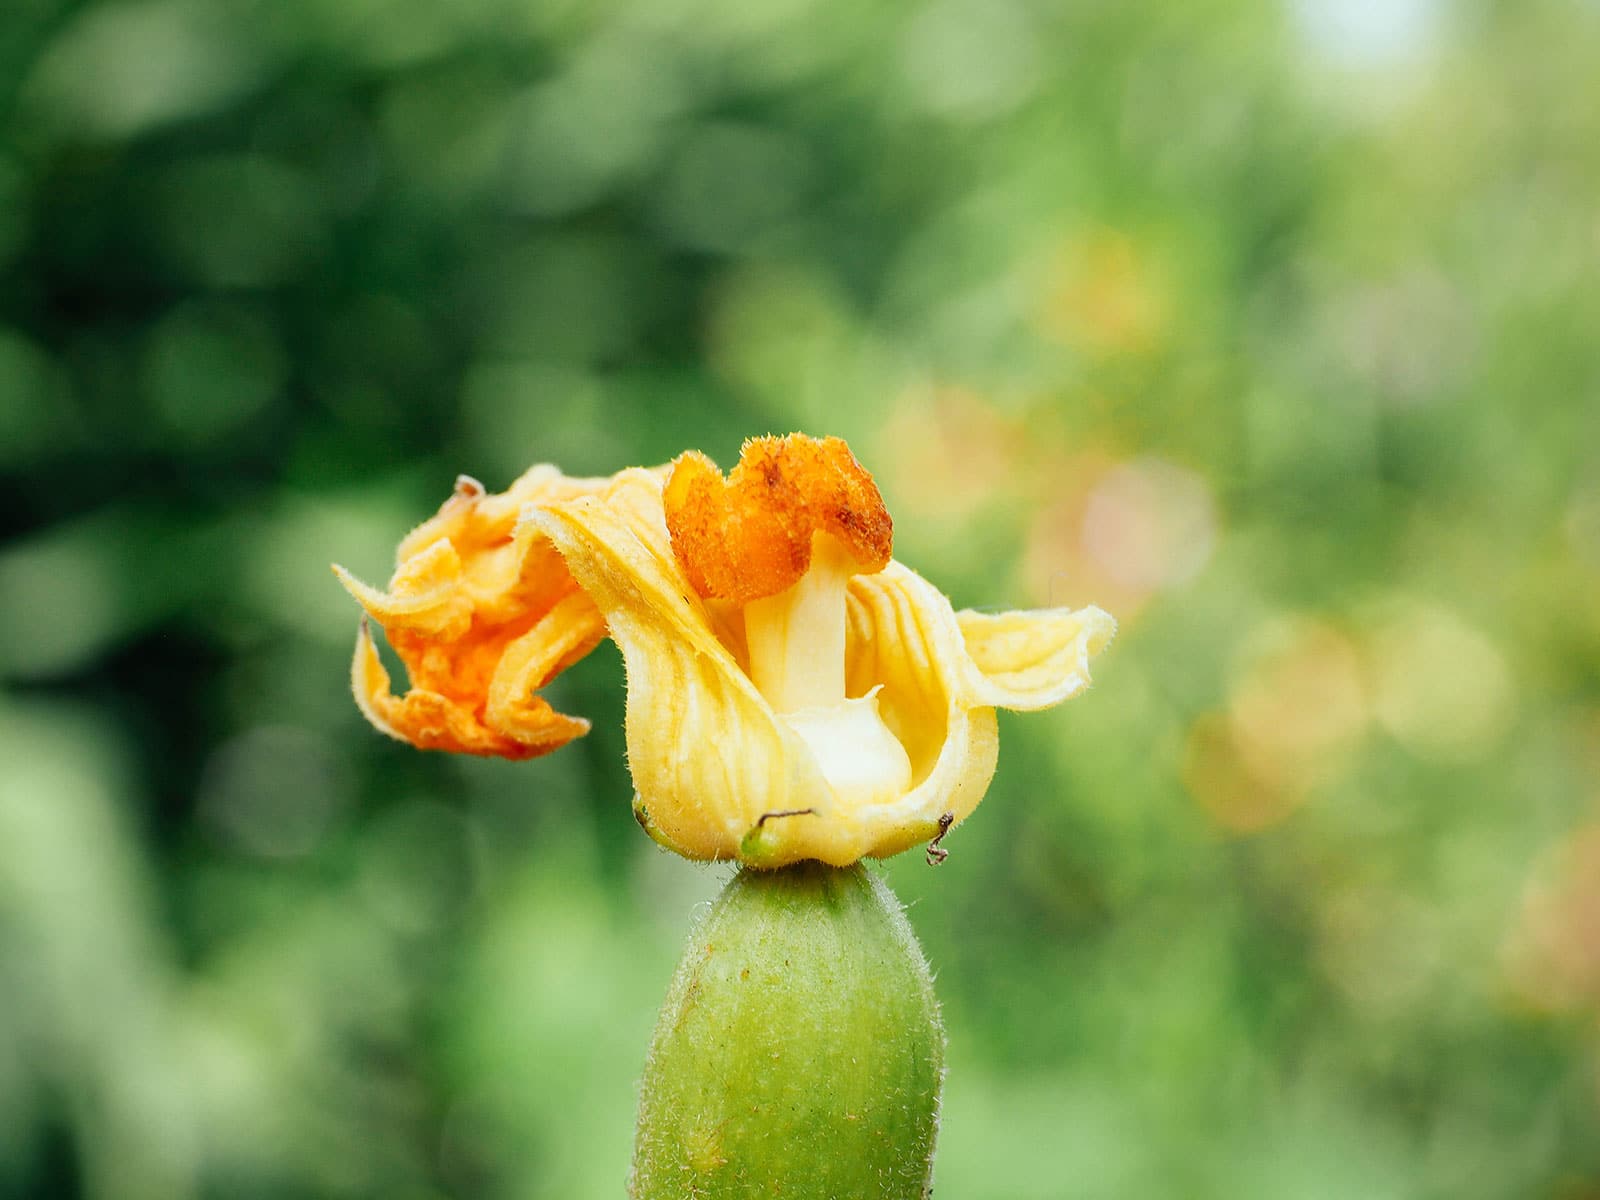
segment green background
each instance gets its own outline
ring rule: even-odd
[[[845,436],[883,486],[905,560],[967,607],[1102,604],[1123,622],[1091,693],[1047,714],[1003,717],[996,783],[937,870],[910,853],[886,867],[933,961],[952,1039],[937,1184],[940,1197],[1595,1197],[1600,1191],[1600,14],[1593,0],[929,0],[670,0],[640,4],[518,0],[7,0],[0,33],[0,1197],[612,1197],[621,1195],[643,1048],[690,916],[726,875],[658,852],[629,816],[619,657],[608,644],[553,685],[553,702],[596,721],[588,739],[520,766],[417,753],[366,728],[345,687],[356,612],[327,570],[334,559],[381,584],[396,541],[468,471],[498,490],[535,460],[596,474],[699,447],[729,466],[744,435],[797,429]]]

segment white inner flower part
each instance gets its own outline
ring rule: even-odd
[[[838,706],[806,708],[779,716],[798,734],[812,752],[826,779],[850,809],[888,803],[909,791],[913,772],[906,752],[878,714],[877,687],[865,697],[843,700]]]
[[[845,699],[846,586],[854,564],[847,550],[831,535],[815,534],[810,567],[795,584],[781,593],[749,602],[744,609],[752,682],[778,712],[784,713],[805,708],[836,705]]]
[[[797,583],[780,594],[750,602],[744,610],[751,679],[782,720],[804,741],[839,798],[852,808],[890,801],[909,790],[913,773],[906,751],[878,714],[877,688],[864,697],[845,698],[846,584],[856,565],[847,550],[831,534],[815,534],[810,567]]]

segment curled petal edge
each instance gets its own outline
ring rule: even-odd
[[[518,702],[506,704],[501,714],[506,732],[497,731],[480,720],[472,708],[433,690],[413,688],[402,697],[392,693],[390,677],[381,660],[366,618],[360,624],[352,665],[352,690],[359,709],[373,727],[390,737],[421,748],[523,760],[550,752],[589,731],[589,721],[556,712],[541,696],[526,694]]]
[[[1029,712],[1059,704],[1091,685],[1089,662],[1112,642],[1117,628],[1114,618],[1099,608],[1089,607],[1080,610],[1056,609],[988,614],[967,609],[955,614],[963,640],[978,676],[973,691],[984,704]]]
[[[942,835],[965,819],[983,798],[998,762],[997,707],[1031,711],[1059,703],[1089,686],[1088,660],[1110,643],[1116,622],[1100,609],[1024,611],[990,614],[954,610],[944,594],[900,563],[892,562],[881,574],[851,579],[849,690],[852,694],[872,680],[885,683],[887,719],[912,756],[915,784],[900,801],[875,814],[882,832],[871,853],[882,858]]]

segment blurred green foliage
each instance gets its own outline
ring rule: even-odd
[[[841,433],[881,480],[907,560],[968,606],[1101,603],[1124,622],[1092,694],[1048,715],[1003,720],[997,782],[937,872],[911,854],[887,867],[936,966],[952,1039],[937,1190],[948,1197],[1564,1197],[1600,1195],[1600,479],[1600,9],[1590,0],[996,0],[583,3],[562,0],[8,0],[0,24],[0,1197],[612,1197],[622,1192],[641,1054],[691,910],[724,876],[657,852],[629,818],[618,657],[607,646],[554,685],[556,706],[595,718],[593,735],[523,766],[419,754],[368,731],[344,688],[356,612],[326,570],[334,558],[381,582],[393,544],[468,471],[498,489],[534,460],[595,474],[701,447],[728,465],[748,433]]]

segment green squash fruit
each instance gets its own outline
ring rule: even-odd
[[[643,1080],[631,1191],[634,1200],[723,1200],[774,1196],[788,1200],[920,1200],[930,1193],[945,1040],[928,967],[899,903],[883,882],[859,864],[843,870],[808,861],[776,871],[741,870],[690,937],[654,1033]]]

